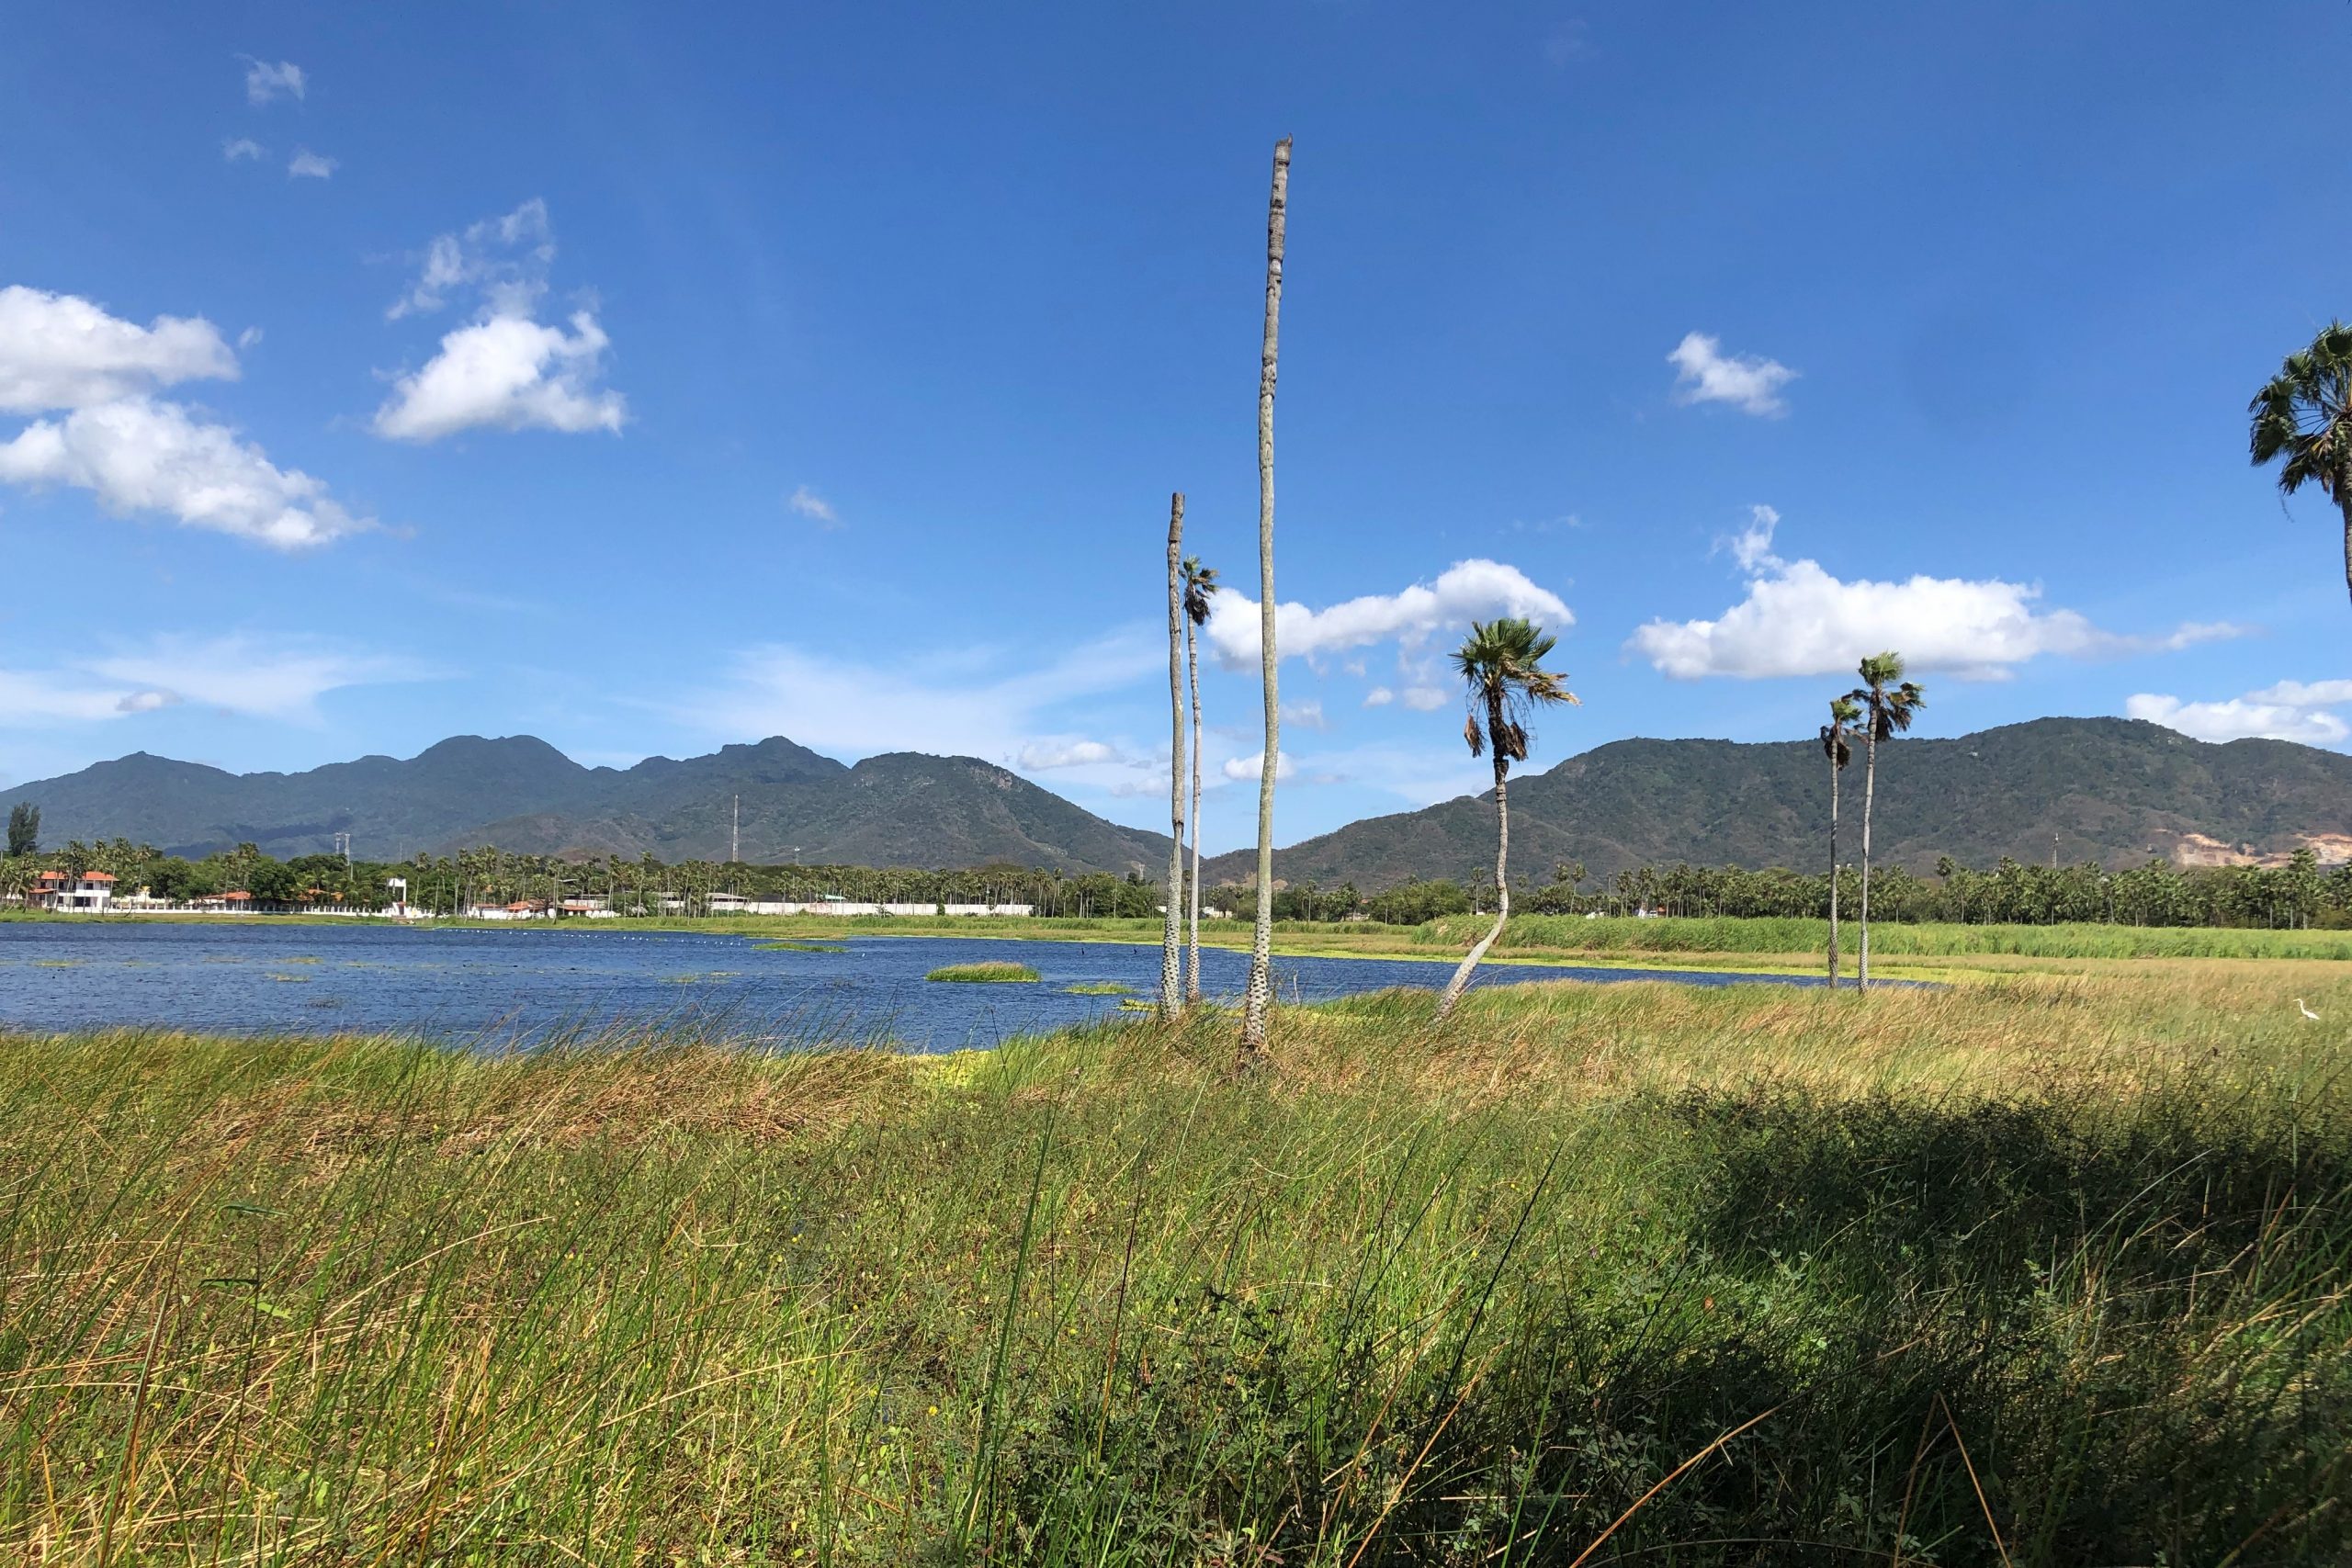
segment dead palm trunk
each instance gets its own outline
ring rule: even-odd
[[[1832,807],[1829,830],[1829,876],[1828,986],[1833,989],[1838,987],[1839,973],[1839,922],[1838,836],[1841,771],[1834,748],[1829,758],[1832,769]]]
[[[1866,734],[1866,773],[1864,810],[1862,830],[1857,976],[1857,989],[1866,991],[1869,982],[1870,937],[1871,832],[1874,791],[1875,755],[1878,731],[1878,715],[1874,712],[1869,716],[1870,727]]]
[[[1473,971],[1502,933],[1509,917],[1507,773],[1510,750],[1507,740],[1501,692],[1498,689],[1487,694],[1488,721],[1487,735],[1491,738],[1498,818],[1498,851],[1495,874],[1498,892],[1498,912],[1493,925],[1465,955],[1442,993],[1435,1015],[1438,1021],[1446,1019],[1468,986]]]
[[[1284,137],[1274,149],[1269,210],[1266,277],[1258,429],[1261,647],[1264,742],[1261,757],[1256,873],[1257,905],[1239,1052],[1242,1066],[1255,1066],[1265,1057],[1271,999],[1271,931],[1272,917],[1272,811],[1279,757],[1275,585],[1273,565],[1273,413],[1278,356],[1279,310],[1283,274],[1287,179],[1292,142]]]
[[[1182,649],[1184,618],[1180,569],[1184,499],[1181,491],[1172,495],[1167,545],[1171,734],[1170,785],[1171,842],[1166,890],[1159,1007],[1164,1018],[1180,1015],[1183,1002],[1180,989],[1180,949],[1185,828],[1185,749]]]
[[[2336,499],[2343,516],[2347,591],[2352,592],[2352,473],[2339,477],[2335,488]]]
[[[1200,806],[1202,788],[1201,760],[1202,722],[1197,660],[1196,629],[1188,614],[1185,621],[1184,633],[1192,716],[1191,751],[1191,792],[1189,823],[1192,837],[1189,895],[1189,948],[1185,994],[1188,1006],[1201,1001],[1200,940],[1201,884]]]

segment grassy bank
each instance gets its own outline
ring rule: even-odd
[[[492,1060],[383,1042],[12,1039],[0,1055],[0,1541],[36,1561],[1323,1563],[1600,1562],[2292,1562],[2352,1554],[2344,1495],[2352,1418],[2352,1106],[2334,1069],[2352,987],[2318,964],[2150,965],[2128,980],[2010,977],[1953,991],[1851,996],[1633,985],[1471,994],[1457,1029],[1432,1033],[1424,996],[1278,1014],[1278,1068],[1229,1082],[1226,1020],[1084,1032],[933,1064],[864,1052],[782,1058],[658,1043]],[[2328,1021],[2305,1025],[2278,993],[2300,988]]]
[[[2352,959],[2352,932],[2251,929],[2136,927],[2100,924],[1992,925],[1878,923],[1871,930],[1872,957],[1939,957],[2006,954],[2054,958],[2293,958],[2340,961]],[[1523,916],[1510,919],[1497,950],[1561,953],[1826,954],[1827,921],[1799,919],[1685,918],[1649,919]],[[1464,948],[1491,924],[1491,917],[1451,917],[1414,929],[1414,940],[1425,945]],[[1845,957],[1851,963],[1856,932],[1849,922],[1841,932]]]

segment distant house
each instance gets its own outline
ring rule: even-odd
[[[105,872],[88,871],[76,874],[63,871],[55,870],[40,872],[28,899],[34,907],[78,912],[104,912],[113,898],[117,877]]]

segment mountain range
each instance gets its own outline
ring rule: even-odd
[[[892,752],[847,765],[778,737],[684,761],[654,757],[628,769],[582,767],[538,739],[457,737],[405,761],[377,755],[295,773],[242,773],[139,753],[0,793],[0,809],[22,800],[40,806],[45,843],[121,837],[195,856],[249,841],[279,858],[326,851],[345,831],[360,856],[384,860],[486,843],[522,852],[726,859],[740,800],[741,855],[749,861],[945,867],[1003,863],[1155,876],[1166,863],[1168,838],[1109,822],[1006,770],[975,759]],[[2301,846],[2334,863],[2352,857],[2352,757],[2272,739],[2206,744],[2141,720],[2046,718],[1948,739],[1903,739],[1880,748],[1873,848],[1878,861],[1928,871],[1940,854],[1981,866],[2005,856],[2130,864],[2157,854],[2182,863],[2282,859]],[[1816,743],[1628,739],[1511,780],[1513,868],[1541,880],[1569,861],[1600,876],[1647,863],[1813,866],[1825,860],[1830,770]],[[1366,819],[1279,852],[1277,877],[1373,891],[1413,877],[1483,878],[1493,864],[1492,798],[1464,796],[1418,811]],[[1858,851],[1862,771],[1859,755],[1844,784],[1848,856]],[[1254,858],[1242,850],[1206,862],[1207,881],[1245,881]]]
[[[2180,864],[2282,861],[2303,846],[2331,863],[2352,859],[2352,757],[2276,739],[2205,743],[2143,720],[2046,717],[1951,739],[1899,739],[1878,748],[1873,859],[1927,873],[1942,854],[1981,868],[2006,855],[2027,862],[2097,860],[2112,867],[2163,855]],[[1817,868],[1826,864],[1831,770],[1819,743],[1634,739],[1611,742],[1510,782],[1513,870],[1545,880],[1556,863],[1579,861],[1597,877],[1649,863]],[[1494,819],[1491,794],[1357,822],[1280,852],[1277,876],[1329,887],[1351,880],[1365,892],[1408,878],[1489,879],[1493,869]],[[1864,767],[1860,746],[1843,781],[1841,858],[1858,857]],[[1252,854],[1223,854],[1203,867],[1206,884],[1247,876]]]
[[[407,761],[376,755],[293,773],[237,773],[141,752],[0,793],[0,808],[25,800],[41,807],[43,843],[122,837],[193,857],[249,842],[279,859],[328,851],[347,831],[356,855],[384,861],[490,843],[518,852],[727,859],[740,807],[741,851],[745,861],[946,867],[1004,862],[1078,872],[1165,868],[1168,839],[1110,823],[1001,768],[978,760],[893,752],[847,765],[779,737],[686,760],[653,757],[627,769],[582,766],[536,737],[447,739]]]

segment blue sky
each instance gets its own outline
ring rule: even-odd
[[[1529,610],[1554,626],[1581,706],[1540,726],[1533,766],[1625,735],[1804,737],[1859,653],[1894,645],[1922,667],[1937,735],[2047,714],[2142,714],[2212,739],[2260,732],[2342,746],[2352,709],[2339,526],[2320,500],[2280,501],[2245,457],[2245,401],[2282,356],[2352,304],[2352,182],[2340,101],[2311,71],[2352,43],[2344,4],[1420,6],[1283,0],[1177,7],[73,6],[19,22],[0,63],[0,513],[16,590],[0,611],[0,777],[20,782],[140,749],[248,770],[414,751],[448,733],[538,734],[583,761],[617,763],[783,733],[842,758],[902,748],[986,755],[1121,821],[1165,824],[1161,567],[1168,492],[1188,492],[1189,541],[1236,589],[1210,642],[1208,847],[1246,842],[1254,811],[1254,419],[1265,186],[1272,141],[1296,138],[1278,428],[1285,750],[1280,840],[1478,787],[1440,656],[1471,615]]]

